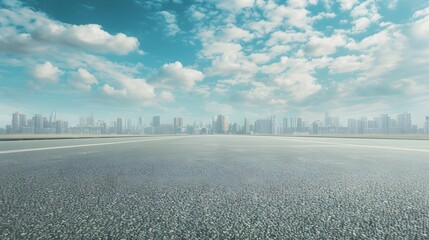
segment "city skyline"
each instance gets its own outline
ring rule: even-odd
[[[253,120],[245,117],[238,121],[233,121],[228,116],[220,114],[212,117],[210,121],[196,120],[187,123],[181,115],[173,118],[164,118],[158,115],[151,118],[140,116],[135,119],[120,117],[113,119],[96,119],[92,110],[90,116],[84,117],[79,117],[79,124],[71,125],[68,120],[63,118],[57,118],[57,114],[54,110],[48,117],[41,114],[28,115],[19,111],[12,113],[10,123],[0,130],[0,134],[124,134],[237,134],[278,135],[301,134],[383,134],[429,134],[429,116],[424,117],[424,123],[420,126],[413,121],[412,114],[408,112],[400,113],[395,116],[387,114],[381,114],[372,117],[364,116],[357,118],[347,118],[347,125],[342,124],[341,118],[326,112],[322,120],[306,119],[300,116],[262,117]]]
[[[159,115],[171,117],[182,116],[188,119],[202,118],[209,122],[212,116],[221,113],[237,121],[242,115],[254,119],[260,116],[301,116],[314,119],[328,111],[338,116],[358,117],[387,113],[412,112],[416,120],[428,116],[429,90],[427,86],[429,41],[429,5],[428,1],[356,0],[349,1],[313,0],[268,1],[259,0],[207,1],[166,0],[105,2],[101,1],[34,1],[0,0],[0,127],[7,124],[11,113],[18,109],[23,112],[49,112],[55,109],[69,119],[94,109],[101,118],[113,118],[117,116]],[[421,127],[425,120],[418,120]]]

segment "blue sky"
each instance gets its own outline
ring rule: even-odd
[[[92,108],[98,118],[130,117],[160,115],[164,117],[183,116],[188,120],[208,119],[213,115],[223,113],[238,121],[245,117],[298,115],[314,120],[321,119],[325,110],[344,118],[376,115],[382,113],[396,114],[405,111],[413,112],[416,124],[423,122],[423,116],[429,115],[429,2],[422,0],[301,0],[279,1],[247,0],[189,1],[185,0],[63,1],[50,0],[36,1],[2,0],[0,6],[0,125],[8,123],[11,113],[16,110],[33,114],[37,112],[48,113],[55,109],[64,119],[87,115]]]

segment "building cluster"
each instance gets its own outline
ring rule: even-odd
[[[67,133],[69,128],[67,121],[59,120],[56,119],[56,112],[52,112],[49,117],[45,117],[41,114],[35,114],[32,118],[27,118],[26,114],[16,112],[12,114],[11,125],[6,125],[5,133],[16,134],[58,134]]]
[[[412,118],[410,113],[402,113],[393,118],[387,114],[381,114],[371,119],[366,117],[358,119],[348,119],[346,126],[341,125],[339,117],[334,117],[326,113],[323,120],[311,121],[307,121],[300,117],[283,117],[281,121],[277,121],[275,116],[258,119],[254,121],[245,118],[243,124],[235,122],[230,122],[229,116],[221,115],[213,117],[211,123],[207,124],[203,122],[195,122],[192,124],[185,125],[182,117],[174,117],[170,123],[163,123],[160,116],[153,116],[150,123],[146,125],[142,116],[138,117],[136,121],[128,118],[119,117],[111,121],[95,120],[93,114],[88,117],[81,117],[77,126],[69,126],[68,121],[58,120],[56,116],[56,112],[52,112],[48,118],[39,113],[28,119],[26,114],[16,112],[12,114],[11,124],[7,125],[5,129],[0,129],[0,133],[11,134],[117,134],[121,135],[132,134],[244,134],[267,135],[305,135],[358,134],[429,134],[429,115],[425,119],[423,129],[412,123]]]

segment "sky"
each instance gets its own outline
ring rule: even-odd
[[[47,114],[55,110],[60,117],[72,120],[89,115],[92,110],[97,119],[161,115],[165,120],[177,115],[189,120],[208,120],[213,115],[224,114],[237,121],[247,117],[253,119],[270,116],[300,116],[314,120],[322,119],[325,110],[344,119],[351,117],[373,116],[383,113],[396,114],[407,111],[413,113],[414,123],[421,124],[429,113],[429,3],[425,0],[293,0],[286,1],[262,0],[122,0],[75,0],[71,1],[41,0],[22,1],[0,0],[0,126],[9,124],[11,113],[15,111]]]

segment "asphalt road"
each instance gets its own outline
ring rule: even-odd
[[[182,136],[178,137],[164,137],[24,141],[0,142],[0,239],[226,239],[419,239],[429,239],[429,140],[399,140],[234,136]]]

